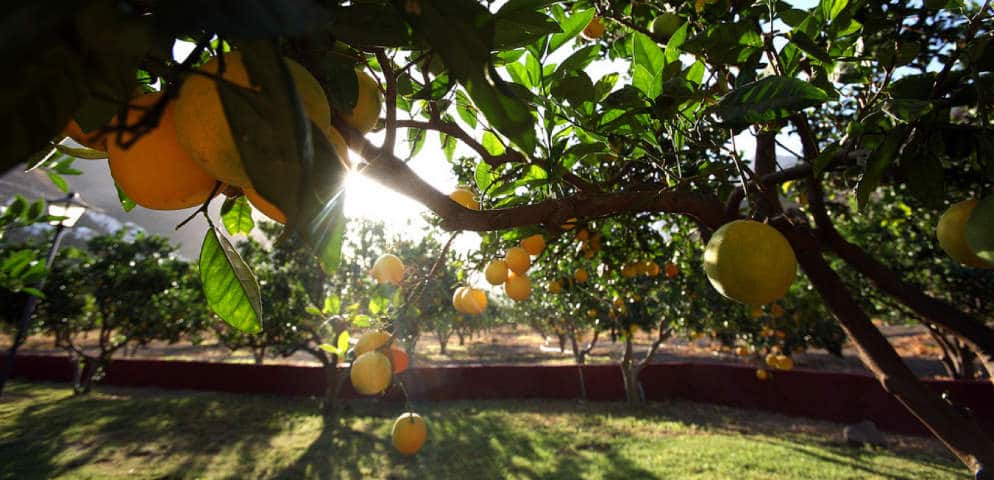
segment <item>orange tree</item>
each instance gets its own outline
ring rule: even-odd
[[[994,330],[962,308],[916,286],[836,228],[827,198],[852,195],[854,210],[884,200],[875,194],[881,184],[932,190],[939,171],[965,174],[968,187],[940,195],[957,202],[989,191],[994,154],[989,131],[992,51],[989,3],[822,0],[806,10],[784,2],[711,1],[642,3],[590,1],[513,0],[493,9],[473,0],[382,0],[340,5],[336,2],[139,2],[46,0],[9,9],[2,19],[11,33],[0,47],[17,69],[3,79],[3,169],[32,157],[64,131],[96,149],[111,141],[127,147],[175,122],[176,141],[208,175],[227,183],[226,195],[257,194],[284,217],[289,234],[298,235],[328,271],[338,266],[343,232],[341,138],[361,157],[363,172],[432,209],[446,229],[490,231],[536,227],[557,233],[567,221],[634,214],[683,215],[695,221],[699,240],[716,239],[703,257],[712,281],[724,294],[751,302],[771,302],[787,290],[795,260],[881,384],[916,416],[978,477],[987,477],[994,463],[994,443],[973,421],[919,382],[874,325],[837,270],[851,270],[924,322],[938,326],[976,352],[988,370],[994,367]],[[263,314],[250,270],[213,226],[205,237],[201,266],[207,303],[227,322],[256,328]],[[396,153],[398,132],[405,132],[411,152],[417,152],[427,135],[438,135],[448,154],[460,143],[477,153],[481,161],[453,169],[472,173],[484,209],[467,208],[425,182]],[[969,252],[976,268],[994,263],[989,226],[994,203],[988,199],[955,223],[956,256]],[[808,204],[786,209],[775,187],[789,180],[805,190]],[[801,143],[798,162],[778,165],[776,145],[791,135]],[[197,45],[185,61],[173,61],[168,48],[177,37]],[[129,102],[138,83],[158,86],[161,96]],[[737,147],[734,138],[755,140],[750,162]],[[362,136],[375,124],[382,126],[383,140],[375,144]],[[178,152],[172,160],[149,156],[149,172],[159,163],[185,161]],[[172,180],[189,183],[201,174],[189,168]],[[322,87],[332,111],[324,110],[315,83]],[[374,87],[383,94],[385,118],[377,119],[380,105]],[[223,189],[217,180],[204,202]],[[192,78],[200,86],[183,95]],[[728,256],[742,268],[726,269]],[[827,254],[845,262],[831,267]]]

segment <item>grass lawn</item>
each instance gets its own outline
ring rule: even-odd
[[[749,479],[966,478],[966,472],[934,440],[892,436],[889,449],[854,448],[843,445],[840,425],[735,409],[675,401],[634,407],[621,404],[548,401],[415,403],[416,410],[427,418],[430,438],[420,454],[410,459],[394,453],[389,442],[390,426],[403,407],[397,403],[355,402],[339,422],[322,422],[313,399],[102,387],[86,398],[73,398],[67,385],[14,383],[0,402],[0,479],[67,478],[419,478],[488,479],[492,478]]]

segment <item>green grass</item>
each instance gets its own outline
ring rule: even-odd
[[[420,454],[410,459],[394,453],[389,443],[390,426],[403,407],[396,403],[355,402],[338,422],[324,422],[316,412],[316,400],[274,397],[134,389],[103,388],[86,398],[72,398],[66,385],[14,383],[0,404],[0,479],[63,478],[386,478],[436,478],[687,479],[708,478],[749,479],[964,478],[966,472],[932,440],[892,436],[889,449],[852,448],[842,444],[840,425],[727,408],[673,401],[633,407],[621,404],[550,401],[414,403],[429,422],[429,441]]]

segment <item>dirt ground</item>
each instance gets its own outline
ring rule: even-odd
[[[568,342],[564,351],[560,351],[557,337],[544,338],[527,327],[503,327],[492,331],[477,334],[460,345],[458,336],[453,335],[449,340],[446,353],[442,355],[437,338],[432,334],[422,336],[416,345],[414,363],[418,365],[541,364],[573,364],[573,359]],[[921,377],[941,377],[947,375],[938,359],[941,351],[922,326],[882,326],[882,330],[908,364]],[[118,358],[124,357],[250,363],[254,361],[250,351],[231,351],[214,339],[208,338],[199,345],[187,343],[167,344],[157,342],[139,349],[120,354]],[[665,343],[654,358],[654,362],[693,361],[759,365],[761,360],[758,356],[738,357],[731,353],[718,351],[719,344],[703,339],[692,342],[682,338],[674,338]],[[796,368],[837,371],[866,372],[853,348],[848,344],[841,359],[822,350],[814,350],[794,356]],[[620,360],[623,350],[623,342],[612,343],[609,338],[602,337],[587,359],[590,364],[616,363]],[[50,338],[38,336],[30,338],[22,349],[22,353],[62,355],[62,351],[54,348]],[[307,353],[298,353],[288,358],[266,358],[265,363],[296,364],[317,364]],[[637,358],[642,358],[653,339],[649,333],[639,332],[636,337]],[[9,345],[9,338],[0,337],[0,345]]]

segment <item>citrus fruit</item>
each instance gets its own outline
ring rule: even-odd
[[[755,374],[757,379],[761,381],[766,381],[769,377],[769,373],[764,369],[761,368],[756,370]]]
[[[222,105],[216,81],[212,76],[218,73],[220,61],[216,56],[200,67],[200,72],[208,75],[192,74],[184,81],[175,104],[175,120],[179,142],[204,169],[216,178],[231,185],[243,187],[251,186],[251,181],[245,169]],[[330,108],[325,94],[317,80],[303,67],[292,60],[284,58],[307,117],[322,129],[331,124]],[[224,65],[223,79],[243,88],[252,88],[249,77],[240,52],[235,51],[223,55]]]
[[[561,293],[562,289],[562,285],[560,281],[556,280],[551,280],[548,285],[548,291],[553,294],[557,294]]]
[[[463,188],[458,188],[449,195],[450,199],[468,209],[475,210],[479,210],[480,206],[478,202],[474,197],[473,191]]]
[[[964,234],[967,243],[973,253],[983,261],[993,265],[994,259],[994,194],[978,201],[971,213],[965,226]]]
[[[172,104],[167,104],[161,115],[158,125],[140,137],[126,149],[115,141],[107,142],[108,158],[111,174],[122,190],[136,203],[150,209],[163,210],[174,210],[188,208],[203,204],[215,189],[216,180],[197,165],[177,141]],[[136,125],[148,109],[161,99],[162,93],[151,93],[133,99],[125,119],[128,125]],[[127,142],[130,136],[127,132],[121,139]]]
[[[541,254],[545,246],[545,242],[543,236],[540,234],[536,234],[525,238],[520,242],[520,246],[526,250],[531,256],[537,256]]]
[[[638,275],[639,268],[637,264],[631,263],[623,266],[621,272],[622,276],[626,278],[633,278]]]
[[[654,261],[647,261],[643,268],[643,272],[646,276],[653,277],[658,276],[661,270],[659,265]]]
[[[63,129],[61,135],[72,139],[83,146],[93,149],[103,151],[107,151],[107,135],[97,130],[87,133],[83,132],[79,124],[72,118]]]
[[[476,315],[482,313],[485,309],[487,305],[487,298],[485,292],[479,289],[469,288],[464,293],[462,302],[464,307],[468,313]]]
[[[390,347],[389,353],[390,361],[393,368],[393,373],[398,374],[406,370],[410,364],[410,360],[409,356],[405,350],[395,345]]]
[[[994,263],[988,262],[977,256],[968,244],[965,235],[966,224],[978,203],[977,199],[970,199],[952,205],[941,217],[937,226],[937,236],[940,246],[952,259],[961,264],[969,267],[981,269],[989,269],[994,268]]]
[[[672,278],[676,277],[679,273],[679,267],[675,264],[671,262],[667,262],[664,268],[665,272],[665,276],[668,278]]]
[[[524,275],[530,266],[530,258],[528,253],[524,248],[518,247],[513,247],[508,249],[505,255],[505,261],[510,271],[520,275]]]
[[[582,37],[588,40],[595,40],[601,37],[605,33],[606,29],[599,17],[594,16],[581,33]]]
[[[582,268],[578,268],[574,273],[575,280],[579,283],[584,283],[588,280],[589,276],[588,272]]]
[[[424,419],[419,415],[412,412],[408,412],[397,418],[392,429],[392,442],[395,449],[400,453],[404,455],[412,455],[418,452],[422,447],[425,442],[427,434],[427,428]]]
[[[584,228],[580,228],[582,229],[578,230],[575,236],[576,239],[582,242],[584,242],[588,240],[590,235],[588,230]]]
[[[651,32],[657,36],[664,39],[669,39],[679,28],[683,22],[682,18],[677,14],[670,12],[666,12],[655,18],[650,27]]]
[[[360,336],[357,342],[353,348],[354,352],[357,357],[365,353],[379,349],[388,343],[391,339],[390,333],[380,330],[376,330],[367,332]]]
[[[377,351],[370,351],[358,356],[351,366],[350,377],[353,387],[358,393],[366,395],[375,395],[384,391],[390,384],[392,377],[392,367],[388,358],[383,354]]]
[[[356,70],[358,85],[356,104],[352,111],[341,116],[348,125],[364,134],[368,132],[374,128],[378,122],[382,101],[378,85],[375,79],[365,72],[360,70]]]
[[[575,228],[577,223],[577,218],[570,218],[565,223],[560,226],[561,229],[565,231],[569,231]]]
[[[775,362],[773,366],[778,369],[785,370],[790,370],[793,368],[794,364],[793,360],[788,356],[782,354],[775,356]]]
[[[382,254],[375,262],[371,271],[372,276],[381,284],[392,284],[399,285],[402,280],[405,268],[403,262],[396,256],[392,254]]]
[[[470,312],[464,307],[464,297],[466,293],[469,289],[469,287],[463,286],[458,288],[457,288],[453,294],[452,303],[457,312],[467,314]]]
[[[759,222],[748,220],[738,220],[726,224],[717,230],[709,241],[704,254],[704,268],[709,281],[722,295],[745,304],[758,305],[770,303],[783,297],[795,279],[797,263],[793,250],[782,234],[772,227]]]
[[[770,353],[765,356],[764,361],[767,366],[774,367],[777,365],[778,360],[777,358],[778,354],[772,353]]]
[[[278,208],[263,197],[256,191],[249,187],[244,187],[243,191],[250,204],[256,209],[272,220],[284,225],[287,221],[286,216]]]
[[[506,294],[512,299],[516,301],[521,301],[525,300],[530,296],[531,288],[530,281],[527,276],[520,275],[512,271],[508,276],[507,280],[504,285]]]
[[[502,260],[496,259],[488,263],[484,272],[486,280],[492,285],[498,285],[502,284],[506,281],[508,270],[506,261]]]

